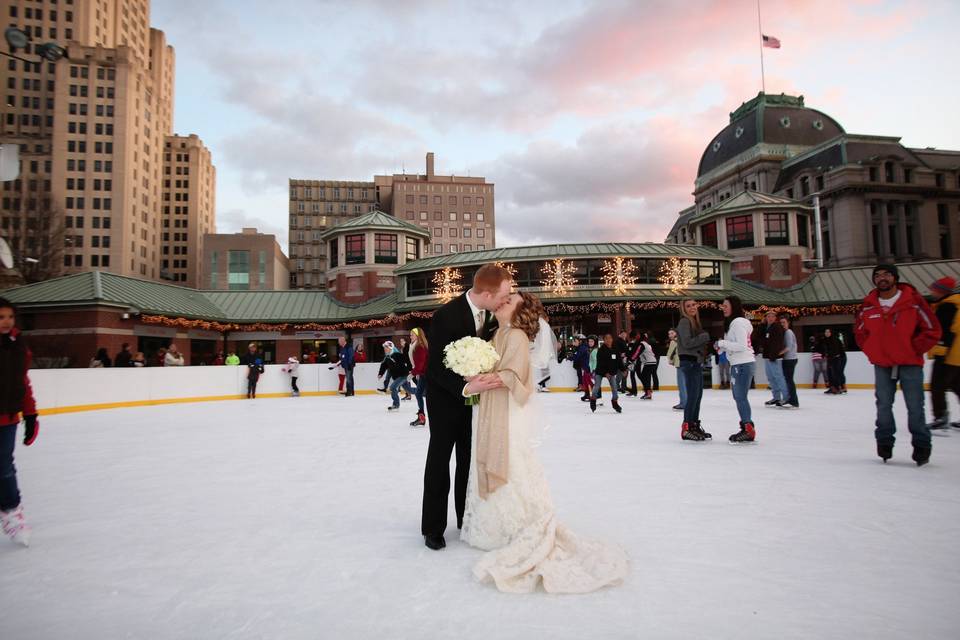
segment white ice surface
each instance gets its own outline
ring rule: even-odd
[[[405,402],[401,414],[387,414],[385,397],[268,399],[133,408],[45,417],[37,444],[15,450],[24,505],[34,531],[32,548],[22,549],[0,538],[0,635],[4,640],[80,638],[414,638],[418,639],[569,638],[958,638],[960,627],[960,429],[934,440],[932,463],[921,469],[912,464],[902,401],[896,403],[900,431],[894,459],[884,466],[874,453],[872,391],[853,391],[840,398],[802,389],[800,411],[757,408],[768,395],[752,392],[760,442],[739,448],[725,442],[737,423],[733,401],[726,391],[706,391],[702,414],[716,441],[706,444],[681,443],[675,392],[657,393],[653,402],[625,398],[622,416],[603,405],[594,416],[575,394],[539,394],[553,423],[540,450],[560,516],[576,532],[623,544],[633,561],[626,584],[586,596],[510,595],[473,581],[470,569],[480,552],[463,545],[449,528],[444,552],[428,551],[419,534],[422,475],[428,432],[407,427],[416,405]]]

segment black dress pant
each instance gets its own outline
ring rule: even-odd
[[[445,396],[441,402],[431,402],[430,391],[428,386],[427,409],[430,427],[430,436],[425,471],[421,529],[422,535],[442,535],[446,529],[450,486],[449,464],[451,453],[456,449],[456,466],[454,482],[454,497],[458,529],[462,526],[471,456],[472,408],[464,405],[462,399],[459,405],[452,403]]]

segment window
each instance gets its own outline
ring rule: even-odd
[[[245,290],[249,289],[249,259],[250,261],[249,251],[241,250],[228,250],[228,288],[231,290]]]
[[[485,230],[481,228],[476,230],[476,236],[477,238],[481,238],[485,237]]]
[[[405,258],[407,262],[418,260],[420,257],[419,241],[415,238],[411,237],[406,237],[405,242],[406,249]]]
[[[765,245],[789,245],[788,220],[788,213],[764,213],[765,237]]]
[[[329,264],[330,268],[334,268],[338,267],[339,263],[338,246],[338,239],[335,238],[330,241],[329,248]]]
[[[476,216],[476,220],[479,222],[483,222],[484,220],[484,213],[482,212],[477,212]]]
[[[809,232],[808,228],[809,222],[808,216],[799,214],[797,216],[797,223],[798,245],[800,246],[809,247]]]
[[[452,221],[457,221],[457,213],[455,212],[449,212],[449,220]]]
[[[406,195],[405,198],[405,202],[408,204],[413,204],[414,202],[414,196],[412,195]]]
[[[419,217],[421,221],[425,221],[428,220],[428,214],[426,211],[423,211],[419,212]]]
[[[365,264],[365,237],[363,234],[345,235],[345,247],[346,253],[345,264],[349,265],[356,264]]]
[[[750,214],[745,216],[738,216],[726,218],[727,247],[731,249],[750,247],[754,247],[753,226],[753,220]]]
[[[468,228],[463,228],[462,233],[462,237],[467,238],[471,237],[472,232],[472,228],[466,227]]]
[[[452,237],[457,237],[458,232],[457,228],[449,228],[448,233],[449,237],[454,238]]]
[[[414,211],[406,211],[406,219],[409,220],[413,220],[415,219],[415,215]]]
[[[374,262],[378,264],[398,264],[398,239],[396,234],[380,233],[375,233],[375,257]]]
[[[458,251],[457,244],[451,244],[449,249],[450,253],[455,253]]]
[[[421,195],[419,199],[420,204],[427,204],[428,202],[428,197],[425,195]]]
[[[443,252],[443,245],[441,244],[434,244],[433,247],[433,253],[438,254],[444,253]]]
[[[439,227],[435,227],[433,231],[433,237],[437,238],[442,237],[443,237],[443,228]]]
[[[885,180],[887,182],[894,182],[894,166],[892,162],[884,162]]]
[[[702,245],[716,248],[718,247],[717,226],[716,221],[702,225],[700,228],[701,231]]]

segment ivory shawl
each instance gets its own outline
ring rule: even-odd
[[[477,483],[479,496],[485,501],[489,495],[508,482],[509,462],[509,411],[510,393],[518,404],[524,405],[532,392],[529,349],[531,344],[523,331],[508,326],[498,330],[491,341],[501,358],[492,371],[498,374],[505,387],[484,392],[480,397],[476,455],[478,476]]]

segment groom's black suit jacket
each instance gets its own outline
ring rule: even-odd
[[[462,391],[466,383],[462,377],[444,366],[444,347],[466,336],[477,336],[474,317],[469,304],[464,293],[441,307],[433,315],[428,333],[429,341],[427,376],[427,397],[434,410],[442,409],[446,406],[460,408],[464,406]],[[491,320],[480,331],[479,337],[488,341],[498,326],[491,313]]]
[[[425,535],[442,535],[446,527],[450,481],[449,464],[451,453],[456,449],[456,465],[454,492],[458,528],[461,524],[464,513],[470,463],[472,408],[466,405],[462,392],[465,383],[464,379],[444,366],[444,347],[466,336],[477,336],[475,320],[465,293],[439,308],[433,316],[428,333],[429,340],[426,395],[430,434],[424,478],[424,490],[421,532]],[[496,327],[495,320],[482,326],[478,337],[489,339]]]

